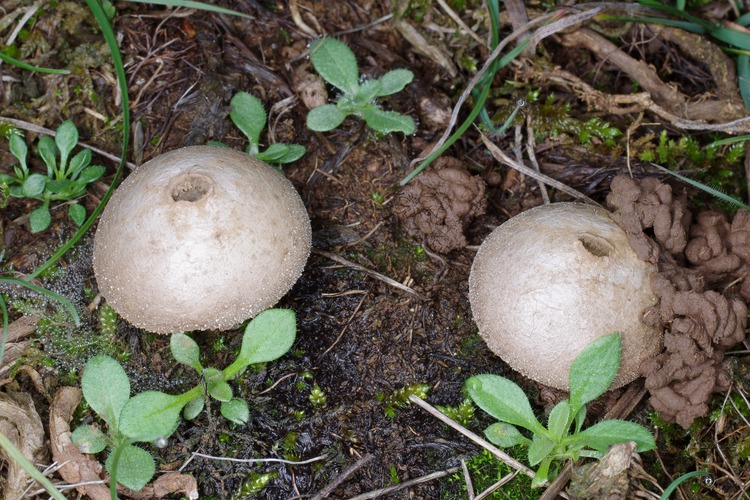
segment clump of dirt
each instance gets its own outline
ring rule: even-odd
[[[707,414],[711,393],[727,391],[731,382],[724,356],[726,350],[744,339],[747,320],[748,285],[746,280],[750,245],[750,214],[740,211],[730,224],[723,214],[711,210],[698,213],[694,223],[685,195],[674,196],[670,186],[652,177],[639,181],[618,175],[612,182],[607,202],[614,211],[613,217],[626,231],[631,246],[641,258],[657,265],[659,270],[651,277],[651,289],[661,302],[643,316],[645,322],[665,328],[664,352],[642,363],[641,370],[651,397],[651,403],[664,420],[688,428],[696,418]],[[731,290],[734,283],[743,283],[738,291]],[[729,297],[716,290],[729,290]]]
[[[403,224],[405,230],[409,235],[426,244],[436,252],[445,253],[466,247],[467,241],[464,235],[464,230],[476,216],[483,215],[486,209],[485,185],[480,177],[472,176],[464,169],[460,160],[453,158],[442,158],[436,162],[436,169],[422,173],[408,184],[400,193],[397,204],[393,210]]]

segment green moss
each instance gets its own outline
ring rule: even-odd
[[[475,494],[479,494],[508,474],[512,473],[513,469],[493,456],[489,451],[483,450],[478,454],[465,461],[471,478]],[[504,500],[511,499],[524,500],[537,499],[543,494],[543,489],[531,489],[531,478],[523,474],[518,474],[515,478],[495,491],[485,498],[492,500]],[[468,494],[465,480],[462,473],[457,473],[447,479],[450,491],[458,490],[459,494],[455,498],[467,498]],[[519,447],[506,450],[513,458],[520,459],[526,455],[526,450]]]

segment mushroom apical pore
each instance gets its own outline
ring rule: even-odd
[[[649,275],[657,269],[651,264],[640,260],[628,244],[626,234],[612,219],[606,209],[574,203],[558,203],[534,208],[514,217],[494,230],[480,247],[471,270],[469,295],[473,316],[488,347],[516,370],[534,380],[567,391],[569,370],[573,361],[584,348],[598,338],[618,331],[622,336],[621,366],[612,388],[624,385],[637,378],[640,362],[658,354],[662,343],[662,330],[642,322],[643,314],[658,301],[649,288]]]
[[[101,293],[122,317],[139,328],[158,333],[213,329],[228,329],[272,306],[290,289],[301,275],[311,248],[310,221],[302,201],[289,181],[268,165],[244,153],[220,147],[194,146],[169,152],[147,162],[130,175],[115,192],[101,217],[95,238],[93,260],[95,275]]]

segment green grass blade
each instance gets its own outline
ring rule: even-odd
[[[651,165],[701,190],[719,199],[727,202],[746,210],[750,210],[750,206],[726,194],[711,187],[694,180],[654,163],[651,163]]]
[[[4,298],[0,295],[0,309],[2,309],[2,316],[3,322],[2,337],[0,340],[0,364],[3,358],[7,340],[8,328],[8,316],[6,304]]]
[[[750,110],[750,55],[746,54],[739,54],[736,60],[737,64],[738,82],[740,93],[747,109]]]
[[[65,75],[70,74],[70,71],[66,69],[62,69],[46,68],[34,66],[19,60],[7,55],[0,51],[0,60],[7,62],[24,70],[37,72],[41,73],[56,74],[61,74]]]
[[[35,480],[41,484],[54,500],[66,500],[65,496],[40,472],[36,468],[32,463],[28,461],[21,451],[17,449],[9,439],[2,433],[0,433],[0,445],[5,451],[9,458],[17,463]]]
[[[70,313],[74,320],[76,326],[80,326],[80,318],[77,311],[72,303],[65,297],[28,281],[12,278],[2,277],[4,278],[0,278],[0,283],[6,283],[18,285],[47,296],[62,304]]]
[[[189,0],[129,0],[130,2],[160,5],[170,7],[178,7],[189,8],[223,14],[239,16],[248,19],[254,19],[254,17],[249,15],[213,5],[201,2]]]
[[[692,471],[694,472],[687,473],[679,477],[672,482],[664,491],[659,500],[667,500],[680,484],[685,481],[692,478],[700,476],[711,476],[707,471]]]
[[[86,0],[87,5],[97,21],[110,51],[118,82],[122,103],[122,126],[123,130],[121,154],[121,160],[110,187],[90,216],[80,227],[73,237],[54,254],[24,279],[27,281],[31,281],[49,268],[71,249],[74,244],[86,233],[96,220],[116,188],[117,182],[121,176],[127,161],[127,155],[130,135],[130,114],[127,81],[122,59],[115,34],[101,5],[97,0]]]

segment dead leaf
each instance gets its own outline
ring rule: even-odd
[[[45,460],[46,449],[44,445],[45,435],[41,420],[36,410],[31,396],[27,393],[14,392],[10,393],[0,393],[0,432],[6,436],[31,463],[41,462]],[[3,498],[10,499],[22,498],[30,477],[26,472],[16,461],[8,459],[8,469],[7,478],[4,485]]]
[[[64,480],[69,483],[94,482],[102,480],[103,466],[91,456],[81,453],[77,445],[72,442],[69,423],[76,408],[81,401],[82,393],[80,389],[73,387],[63,387],[57,392],[50,408],[50,444],[55,462],[62,464],[58,471]],[[93,500],[110,500],[109,486],[99,482],[98,484],[87,484],[76,487],[78,492],[89,497]]]

